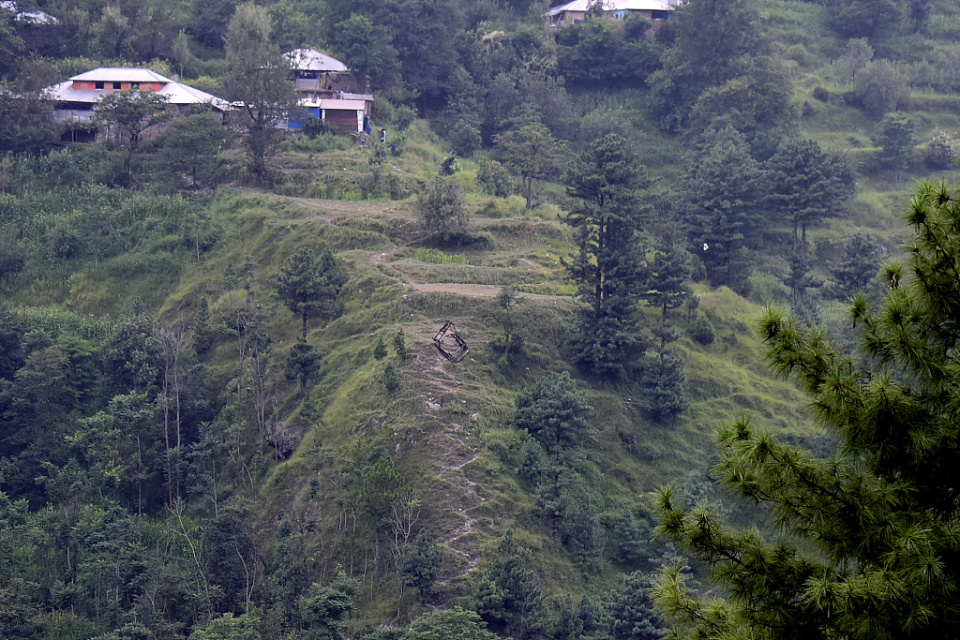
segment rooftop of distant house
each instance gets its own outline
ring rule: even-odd
[[[602,0],[602,7],[604,11],[659,11],[672,10],[678,3],[674,0]],[[592,5],[596,4],[596,0],[576,0],[552,8],[545,14],[552,17],[564,12],[584,12],[589,11]]]
[[[15,19],[20,22],[35,24],[57,24],[58,20],[55,17],[40,11],[19,11],[16,2],[9,0],[3,0],[0,4],[0,9],[6,10],[15,14]]]
[[[298,49],[285,53],[284,57],[290,61],[293,68],[299,71],[343,72],[350,70],[345,64],[338,60],[328,55],[313,49],[303,48],[305,49]]]
[[[103,96],[115,91],[127,91],[148,90],[167,97],[169,103],[175,105],[201,104],[206,103],[222,110],[229,108],[228,102],[211,94],[170,79],[148,69],[140,68],[119,68],[106,67],[95,69],[72,77],[68,80],[46,89],[46,94],[52,99],[63,102],[93,104],[100,101]]]

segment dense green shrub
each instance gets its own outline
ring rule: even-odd
[[[909,95],[908,83],[900,68],[887,60],[876,60],[868,63],[859,71],[855,75],[853,79],[855,95],[861,106],[870,116],[878,119],[886,113],[894,111],[905,102]]]
[[[949,167],[955,162],[957,155],[957,148],[956,143],[952,136],[947,132],[938,129],[934,131],[929,140],[923,154],[924,160],[929,167],[935,169],[944,169]]]

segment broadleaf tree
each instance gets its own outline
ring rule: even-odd
[[[528,212],[532,207],[534,180],[544,179],[556,165],[558,156],[562,150],[562,145],[552,134],[537,114],[526,116],[512,128],[506,132],[495,137],[496,149],[501,162],[521,177],[523,195],[526,201],[526,208]]]
[[[466,238],[469,224],[468,214],[464,206],[463,194],[458,182],[454,178],[437,176],[418,197],[416,205],[417,220],[422,230],[427,237],[442,243],[458,243]]]
[[[226,63],[227,70],[224,83],[229,97],[242,103],[239,120],[244,130],[251,174],[255,181],[261,182],[269,178],[266,161],[273,149],[280,132],[278,125],[296,108],[297,100],[293,83],[288,79],[290,64],[272,40],[273,21],[267,9],[250,3],[239,5],[230,21],[225,41]]]
[[[906,217],[916,236],[907,248],[907,264],[888,263],[883,270],[891,288],[876,309],[862,296],[853,299],[850,316],[861,337],[859,355],[835,346],[820,330],[800,329],[780,312],[767,309],[759,326],[773,371],[796,382],[810,398],[816,417],[838,440],[834,453],[826,459],[784,443],[743,420],[720,431],[718,477],[739,496],[764,508],[776,525],[767,534],[734,528],[704,507],[688,511],[666,490],[660,496],[660,532],[706,563],[719,587],[712,596],[691,596],[678,569],[665,572],[658,587],[658,604],[668,614],[676,636],[703,638],[799,638],[898,639],[955,637],[960,624],[960,526],[960,449],[956,446],[960,433],[960,371],[955,363],[960,334],[960,193],[927,182],[918,189]]]
[[[195,188],[205,180],[211,180],[215,174],[217,155],[227,142],[229,131],[223,124],[220,117],[211,111],[194,113],[172,120],[165,129],[161,140],[162,144],[165,168],[179,180],[181,173],[188,175],[191,187]]]
[[[105,95],[96,108],[96,121],[102,126],[113,128],[125,150],[123,163],[124,171],[128,177],[133,178],[133,160],[145,131],[150,127],[158,123],[162,117],[168,100],[167,96],[148,91],[116,92]]]
[[[651,89],[651,105],[663,129],[676,132],[686,126],[693,106],[704,91],[711,87],[719,87],[743,75],[747,69],[753,66],[757,57],[767,54],[768,46],[760,30],[757,7],[753,0],[689,0],[677,8],[671,20],[675,34],[675,40],[662,56],[662,67],[647,78]]]

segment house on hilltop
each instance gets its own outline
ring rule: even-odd
[[[556,28],[577,24],[584,21],[595,4],[601,4],[604,15],[616,19],[624,19],[632,15],[639,15],[651,21],[668,20],[680,0],[576,0],[551,8],[546,15],[550,19],[551,27]]]
[[[284,54],[293,70],[300,105],[313,117],[317,118],[338,129],[356,132],[364,131],[367,127],[371,112],[373,99],[367,80],[352,73],[344,63],[315,49],[298,49]],[[300,129],[302,124],[295,119],[291,119],[289,129]]]
[[[53,16],[41,11],[20,11],[16,3],[12,0],[4,0],[0,2],[0,10],[4,10],[13,13],[16,21],[33,25],[40,25],[57,24],[58,20]]]
[[[144,68],[98,68],[72,77],[66,81],[44,89],[45,95],[54,102],[53,117],[55,122],[81,125],[80,127],[72,126],[64,135],[65,141],[92,141],[98,137],[98,131],[91,126],[94,120],[96,106],[104,96],[121,91],[152,91],[167,97],[168,107],[184,113],[190,105],[207,104],[222,113],[231,107],[227,101],[187,85],[177,82]]]

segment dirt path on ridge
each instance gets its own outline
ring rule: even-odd
[[[420,292],[432,292],[449,293],[468,297],[493,298],[497,296],[501,290],[502,286],[464,283],[420,283],[411,275],[399,269],[396,265],[392,265],[403,277],[397,281]],[[376,265],[387,264],[389,254],[397,249],[397,244],[391,244],[390,250],[386,251],[373,253],[370,257],[370,262]],[[572,296],[541,294],[535,294],[520,292],[521,296],[533,299],[544,300],[573,300]]]

